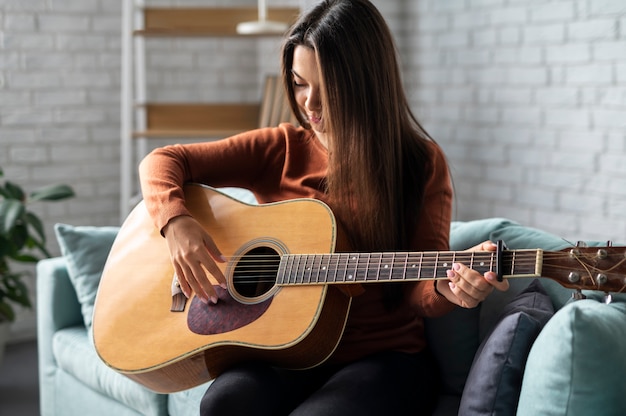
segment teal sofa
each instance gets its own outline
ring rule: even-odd
[[[506,292],[495,292],[479,307],[472,309],[456,309],[444,317],[427,320],[427,336],[441,369],[441,394],[436,415],[518,414],[523,415],[625,415],[626,410],[626,304],[622,296],[614,296],[612,305],[603,304],[603,294],[585,292],[591,299],[570,301],[572,292],[549,279],[511,279],[511,289]],[[41,412],[42,416],[127,415],[194,415],[208,383],[186,391],[165,395],[152,392],[110,369],[98,358],[90,336],[91,311],[100,273],[108,251],[117,231],[115,227],[75,227],[59,224],[56,229],[63,256],[41,261],[37,268],[37,305]],[[451,250],[463,250],[488,239],[505,241],[510,249],[533,248],[555,250],[568,246],[563,240],[540,230],[528,228],[502,217],[451,224]]]

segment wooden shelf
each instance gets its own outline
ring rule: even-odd
[[[149,104],[145,105],[147,116],[147,131],[133,132],[133,137],[158,138],[178,137],[185,138],[220,137],[227,137],[242,132],[254,129],[259,127],[260,111],[260,104],[199,104],[177,103],[161,103],[159,104]]]
[[[236,8],[144,8],[144,30],[135,30],[134,35],[151,36],[249,36],[251,35],[239,35],[236,30],[237,24],[248,21],[254,21],[258,19],[258,12],[256,7],[240,7]],[[268,20],[284,22],[290,25],[296,20],[300,12],[299,8],[269,8],[267,15]]]

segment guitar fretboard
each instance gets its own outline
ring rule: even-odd
[[[298,254],[282,255],[276,281],[280,285],[333,284],[380,282],[395,282],[441,279],[447,278],[446,271],[451,268],[453,263],[459,262],[481,273],[496,270],[497,253],[493,252],[391,252],[387,253],[344,253],[322,254]],[[515,250],[502,253],[503,278],[540,276],[542,259],[542,250]]]

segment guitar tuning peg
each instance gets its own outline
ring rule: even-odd
[[[612,241],[610,240],[608,240],[607,243],[607,247],[612,247],[613,245]]]
[[[609,304],[612,303],[612,295],[608,292],[606,292],[605,295],[604,302],[605,304]]]
[[[587,247],[587,243],[584,241],[579,241],[581,240],[577,241],[576,246],[577,247],[583,248]]]
[[[581,289],[576,289],[576,291],[572,293],[572,299],[575,300],[580,300],[588,298],[582,293]]]

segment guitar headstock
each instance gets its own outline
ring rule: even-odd
[[[542,276],[558,281],[564,287],[576,289],[595,290],[615,293],[626,292],[626,247],[615,247],[609,245],[602,247],[572,247],[556,252],[545,251],[543,257]]]

